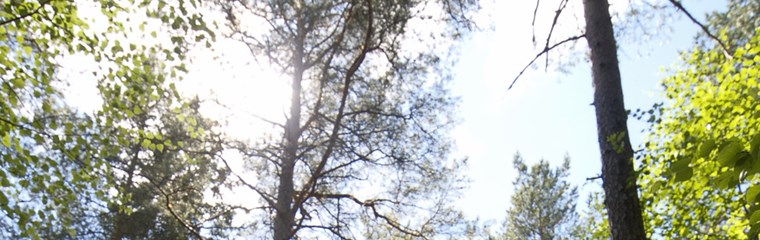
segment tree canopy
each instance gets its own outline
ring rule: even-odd
[[[245,43],[253,56],[270,64],[289,77],[290,103],[285,122],[273,122],[278,128],[271,136],[252,145],[241,147],[251,171],[239,174],[257,176],[258,181],[243,184],[260,197],[251,204],[260,204],[263,209],[253,223],[261,231],[253,234],[283,239],[317,236],[341,238],[428,238],[439,235],[456,235],[457,229],[464,230],[461,215],[449,204],[464,181],[459,172],[463,164],[463,159],[452,159],[448,156],[451,142],[446,134],[456,120],[452,114],[456,101],[447,90],[448,71],[444,67],[448,61],[439,55],[448,49],[447,41],[458,38],[473,27],[468,15],[477,8],[477,1],[436,1],[359,0],[349,1],[217,1],[216,7],[225,13],[230,37]],[[443,27],[431,30],[423,24]]]
[[[650,206],[652,226],[669,226],[662,229],[656,229],[655,233],[671,236],[700,236],[707,237],[728,236],[735,239],[743,239],[750,235],[756,236],[760,215],[757,210],[758,176],[760,169],[756,163],[760,152],[760,136],[757,132],[760,109],[756,103],[758,95],[758,74],[760,58],[758,45],[760,38],[756,35],[743,46],[738,46],[730,60],[716,49],[703,50],[696,48],[686,56],[687,68],[680,70],[673,76],[663,81],[669,103],[658,109],[662,115],[654,119],[653,134],[654,143],[648,149],[653,153],[644,157],[643,185],[648,187],[644,200]]]
[[[148,1],[95,1],[87,3],[79,1],[46,1],[3,1],[0,11],[0,76],[2,87],[0,94],[0,149],[3,156],[0,174],[0,204],[4,235],[39,238],[38,228],[55,228],[73,235],[71,207],[82,196],[106,200],[113,199],[102,186],[111,184],[107,179],[112,168],[105,159],[118,153],[119,144],[129,141],[127,132],[133,131],[119,124],[122,120],[144,111],[145,99],[130,98],[137,92],[153,97],[178,96],[171,86],[151,83],[164,82],[149,78],[140,80],[149,83],[141,88],[127,87],[143,73],[150,70],[151,58],[184,59],[185,36],[200,41],[213,34],[199,20],[201,16],[183,4],[197,5],[196,1],[180,1],[178,9],[174,4],[151,5]],[[100,68],[92,72],[102,93],[123,94],[135,105],[130,109],[113,108],[125,103],[121,98],[106,98],[102,109],[94,113],[85,113],[69,107],[60,91],[66,83],[58,73],[63,61],[69,56],[83,56]],[[172,44],[162,46],[129,41],[129,37],[138,35],[138,31],[124,21],[131,17],[143,20],[133,22],[138,24],[141,30],[154,18],[161,23],[170,23],[172,31],[168,31]],[[167,61],[159,64],[174,76],[185,66]],[[115,129],[106,133],[100,126]]]
[[[454,203],[468,183],[464,172],[468,159],[451,157],[456,145],[450,132],[460,120],[457,111],[459,100],[449,89],[457,41],[476,29],[473,18],[479,7],[479,0],[351,0],[345,1],[265,0],[97,0],[93,1],[29,0],[0,2],[0,239],[226,239],[234,236],[280,239],[467,239],[492,236],[480,222],[468,218]],[[634,167],[617,57],[617,47],[607,0],[584,0],[585,31],[555,44],[550,36],[568,0],[561,0],[543,50],[531,63],[559,45],[585,38],[590,48],[598,142],[603,164],[602,175],[604,194],[592,193],[585,219],[576,214],[577,188],[568,182],[570,167],[569,157],[556,169],[543,160],[530,167],[516,154],[513,163],[518,173],[503,237],[514,239],[618,238],[758,239],[760,232],[760,54],[759,0],[729,0],[727,11],[710,14],[693,49],[682,54],[683,64],[662,81],[665,102],[633,115],[650,121],[649,138],[637,157],[640,169]],[[181,92],[177,86],[189,70],[190,51],[212,52],[219,39],[238,41],[260,66],[269,67],[286,77],[288,103],[281,119],[256,118],[274,129],[254,139],[233,139],[224,133],[224,123],[202,114],[203,103],[215,101]],[[73,104],[66,92],[68,85],[82,81],[97,89],[97,99],[91,99],[92,112]],[[86,67],[74,77],[63,73],[75,63]],[[670,4],[688,14],[679,1],[671,0]],[[250,105],[272,104],[252,101]]]

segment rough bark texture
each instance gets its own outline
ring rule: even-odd
[[[595,87],[594,100],[597,121],[598,137],[602,159],[602,171],[603,185],[612,239],[618,240],[627,239],[646,239],[637,191],[636,179],[634,175],[633,162],[633,154],[627,130],[627,114],[625,110],[619,69],[617,57],[617,50],[609,10],[608,0],[584,0],[584,8],[586,24],[586,36],[591,52],[593,83]]]

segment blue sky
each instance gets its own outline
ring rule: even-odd
[[[531,43],[531,21],[535,1],[481,0],[484,8],[478,18],[483,27],[492,29],[473,33],[460,43],[458,63],[453,67],[452,93],[462,98],[458,114],[463,123],[450,134],[457,142],[455,157],[469,157],[469,170],[465,173],[473,181],[457,205],[469,216],[499,224],[505,217],[515,175],[512,165],[513,155],[519,151],[528,165],[544,158],[556,167],[567,153],[571,159],[571,181],[581,187],[580,208],[588,191],[598,189],[598,183],[586,184],[585,178],[597,176],[600,172],[600,167],[594,110],[591,105],[593,93],[589,64],[585,62],[586,49],[571,52],[579,61],[565,74],[541,67],[529,70],[510,91],[506,91],[509,84],[519,71],[538,51]],[[203,113],[228,123],[227,132],[234,137],[250,137],[267,131],[271,126],[251,116],[251,112],[274,121],[284,120],[283,110],[287,105],[287,77],[262,68],[251,70],[250,66],[256,62],[239,42],[221,40],[214,54],[206,50],[193,53],[194,63],[189,66],[190,72],[179,88],[187,92],[217,99],[228,107],[202,107]],[[647,108],[660,99],[658,83],[666,74],[663,69],[678,63],[678,52],[691,48],[698,28],[679,14],[663,28],[649,29],[662,31],[663,35],[644,41],[620,41],[620,61],[627,109]],[[88,112],[98,105],[97,90],[91,81],[74,81],[67,93],[68,101]],[[579,7],[582,1],[570,1],[570,8],[561,20],[563,27],[555,31],[555,39],[563,39],[576,33],[579,26],[576,18],[583,19]],[[698,19],[703,20],[705,12],[724,8],[724,1],[696,0],[683,3]],[[537,20],[538,39],[544,39],[556,1],[542,1],[543,7]],[[631,118],[629,126],[635,148],[641,142],[644,123]],[[84,64],[73,64],[66,73],[72,80],[85,75]],[[614,9],[624,9],[625,5],[618,1],[611,1]],[[76,63],[82,62],[81,56],[73,56]],[[271,104],[254,105],[249,102],[267,102]],[[249,195],[235,194],[242,201]]]
[[[590,65],[583,58],[566,74],[553,71],[551,65],[546,72],[543,67],[532,69],[521,78],[512,90],[505,90],[519,71],[539,51],[531,45],[530,30],[533,2],[518,5],[515,1],[485,2],[484,13],[491,13],[493,30],[475,33],[461,45],[459,62],[454,69],[453,92],[461,97],[460,116],[464,122],[452,133],[458,143],[458,156],[468,156],[470,165],[467,175],[472,179],[471,188],[467,190],[459,204],[468,216],[500,222],[505,218],[516,172],[512,168],[512,158],[518,150],[529,165],[543,158],[555,166],[559,165],[566,153],[571,159],[571,172],[570,181],[580,186],[581,196],[579,207],[583,205],[586,193],[599,188],[597,183],[586,184],[585,178],[597,176],[601,168],[596,132],[595,112],[592,105],[593,91],[591,83]],[[685,17],[679,15],[666,25],[673,29],[657,28],[665,34],[646,41],[619,41],[619,55],[626,105],[627,109],[647,108],[660,99],[659,81],[668,74],[664,70],[678,63],[679,51],[691,49],[698,28]],[[703,20],[706,12],[724,9],[725,2],[701,0],[683,3],[697,19]],[[642,121],[628,119],[634,148],[640,144],[644,136],[640,132],[646,126]],[[571,23],[566,26],[568,34],[576,28]],[[550,25],[537,23],[537,28],[546,29]],[[563,39],[570,35],[557,35],[556,39]],[[585,49],[573,54],[585,54]],[[538,17],[551,18],[551,14]],[[547,3],[550,9],[555,3]]]

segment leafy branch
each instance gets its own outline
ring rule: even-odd
[[[12,23],[39,13],[45,5],[49,4],[52,0],[46,0],[39,3],[40,5],[33,10],[33,11],[20,15],[6,20],[0,21],[0,26],[1,26]]]

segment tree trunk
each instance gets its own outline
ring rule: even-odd
[[[295,233],[295,215],[296,209],[293,209],[293,201],[295,196],[294,183],[294,170],[299,147],[299,141],[301,133],[301,98],[303,75],[305,71],[304,58],[305,52],[304,47],[306,35],[306,31],[300,10],[296,15],[296,28],[297,34],[294,40],[294,48],[292,64],[293,71],[291,87],[291,99],[290,114],[285,126],[285,147],[280,168],[279,182],[276,200],[276,215],[274,221],[274,240],[289,240]]]
[[[592,72],[594,88],[594,104],[596,113],[598,136],[602,160],[602,170],[603,186],[605,193],[605,201],[608,211],[608,217],[612,239],[618,240],[627,239],[645,239],[645,233],[637,191],[636,179],[633,167],[633,154],[627,129],[627,114],[625,109],[620,74],[617,57],[617,49],[607,0],[584,0],[584,7],[586,26],[586,38],[591,51]]]

